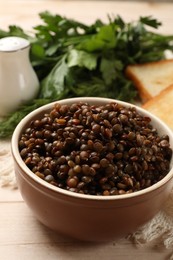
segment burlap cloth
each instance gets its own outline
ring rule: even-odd
[[[140,228],[133,234],[127,238],[131,240],[134,243],[142,245],[155,240],[157,244],[161,244],[165,246],[165,248],[169,249],[173,248],[173,189],[169,198],[165,204],[162,210],[150,221],[146,224]],[[13,163],[10,146],[10,140],[6,141],[0,141],[0,187],[12,188],[16,189],[17,187],[14,171],[13,167]],[[173,259],[173,256],[169,259]]]

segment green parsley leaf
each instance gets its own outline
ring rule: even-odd
[[[78,66],[80,67],[84,67],[90,70],[92,70],[96,68],[97,64],[97,56],[96,54],[88,53],[87,52],[74,49],[71,49],[68,56],[68,67]]]
[[[117,71],[120,70],[118,71],[122,70],[123,66],[121,62],[122,61],[117,60],[113,60],[104,58],[102,58],[100,66],[100,70],[102,73],[103,78],[106,84],[108,85],[112,83],[114,79],[115,80],[117,76]]]
[[[111,49],[115,47],[116,45],[116,38],[114,28],[115,27],[110,24],[111,25],[107,25],[100,27],[98,33],[97,33],[89,38],[89,39],[84,40],[83,42],[79,44],[78,48],[82,50],[84,50],[90,52],[98,51],[104,49]]]
[[[50,73],[42,82],[41,87],[41,91],[39,96],[40,98],[51,99],[49,98],[55,99],[59,97],[61,97],[61,95],[64,91],[65,87],[65,78],[68,72],[68,66],[66,62],[66,56],[65,56],[59,61],[58,61],[56,65],[55,65]]]

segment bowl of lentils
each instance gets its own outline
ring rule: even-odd
[[[137,230],[139,226],[144,224],[156,215],[163,206],[171,191],[173,173],[172,164],[173,132],[159,119],[150,113],[139,107],[125,102],[105,98],[83,97],[62,100],[45,105],[28,114],[17,126],[12,137],[12,152],[18,186],[24,200],[37,218],[45,225],[61,234],[85,241],[107,241],[125,236]]]

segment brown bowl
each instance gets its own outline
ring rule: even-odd
[[[134,231],[139,227],[151,219],[162,207],[169,195],[172,187],[173,167],[173,159],[171,162],[171,169],[167,175],[161,180],[155,184],[143,190],[128,194],[108,196],[85,195],[69,191],[53,186],[35,175],[25,164],[20,155],[18,145],[21,134],[33,118],[38,118],[46,112],[52,110],[53,102],[40,108],[32,112],[28,115],[19,123],[14,132],[12,138],[12,152],[17,180],[18,186],[22,195],[24,200],[31,209],[37,218],[44,224],[50,228],[68,236],[82,240],[91,241],[106,241],[122,237]],[[158,130],[159,134],[165,134],[169,135],[171,148],[173,149],[173,132],[160,120],[150,113],[141,108],[136,106],[137,110],[142,114],[148,116],[152,119],[152,125]],[[87,102],[91,104],[105,104],[109,102],[117,102],[127,107],[132,105],[127,103],[104,98],[74,98],[58,101],[60,104],[70,104],[81,101]]]

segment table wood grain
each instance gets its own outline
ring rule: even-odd
[[[157,240],[144,246],[138,246],[128,239],[123,239],[102,244],[87,243],[76,241],[66,237],[63,237],[47,228],[37,221],[23,200],[18,190],[10,187],[0,187],[0,259],[5,260],[27,260],[31,259],[36,260],[52,259],[65,260],[86,260],[100,259],[109,260],[133,260],[137,259],[144,260],[149,260],[158,259],[156,260],[170,259],[172,250],[167,250],[161,245],[157,245]],[[163,25],[159,31],[166,34],[173,34],[173,11],[173,3],[140,2],[122,1],[62,1],[38,0],[4,1],[0,0],[0,28],[4,29],[13,24],[18,25],[27,30],[31,30],[33,26],[41,23],[37,13],[47,10],[53,13],[57,13],[90,24],[98,18],[106,21],[108,14],[119,14],[127,21],[136,19],[141,15],[150,15],[162,21]]]

